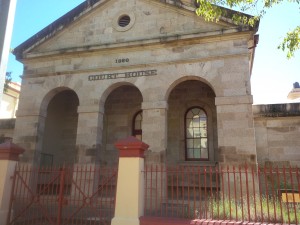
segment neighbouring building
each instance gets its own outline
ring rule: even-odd
[[[9,56],[10,47],[11,39],[13,28],[14,18],[16,6],[16,0],[0,0],[0,106],[1,104],[1,100],[3,96],[2,92],[5,81],[6,70],[7,68],[7,64]]]
[[[20,91],[20,84],[15,82],[10,82],[8,85],[7,89],[8,90],[4,91],[1,103],[0,114],[0,119],[5,119],[16,118],[16,113],[18,106]]]
[[[16,117],[16,113],[18,106],[20,91],[20,83],[10,82],[7,88],[4,92],[2,96],[2,100],[0,106],[0,143],[2,143],[3,142],[5,138],[12,138],[13,136]]]
[[[257,32],[258,24],[254,27],[236,25],[229,18],[221,18],[218,23],[205,21],[196,15],[194,1],[124,0],[91,0],[84,2],[36,34],[14,49],[15,56],[24,66],[22,89],[14,134],[14,142],[26,149],[21,160],[25,163],[40,165],[50,161],[56,164],[91,164],[116,165],[118,160],[118,153],[114,146],[115,141],[131,135],[141,139],[151,147],[146,154],[146,164],[188,165],[198,164],[209,165],[221,165],[271,163],[289,165],[297,165],[300,161],[300,104],[266,105],[253,106],[250,80],[255,50],[258,40]]]
[[[254,122],[256,141],[256,146],[258,163],[277,166],[300,166],[300,142],[299,138],[300,134],[300,103],[289,103],[287,104],[254,105],[253,108]]]
[[[293,84],[293,88],[288,95],[288,99],[292,100],[296,100],[299,99],[300,101],[300,86],[298,82],[296,82]]]

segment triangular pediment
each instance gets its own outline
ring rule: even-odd
[[[146,43],[150,40],[159,39],[164,39],[170,37],[189,36],[190,39],[193,35],[209,35],[215,32],[222,31],[236,26],[234,24],[222,22],[217,23],[213,22],[208,22],[200,17],[196,16],[191,6],[185,7],[180,6],[157,0],[103,0],[101,1],[93,0],[98,3],[89,8],[83,8],[89,12],[79,14],[71,23],[63,23],[57,30],[53,29],[47,36],[46,34],[35,41],[31,37],[31,43],[24,46],[25,42],[17,48],[16,55],[20,55],[24,53],[48,53],[60,51],[65,51],[79,48],[88,49],[99,46],[118,45],[137,41]],[[122,28],[123,24],[119,24],[119,19],[125,16],[123,23],[130,23]],[[50,28],[54,28],[49,25]]]

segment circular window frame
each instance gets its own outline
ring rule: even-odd
[[[132,28],[135,22],[135,16],[133,12],[122,12],[118,14],[115,18],[113,22],[113,28],[118,31],[120,32],[124,32],[127,31]],[[128,16],[130,19],[130,21],[128,25],[123,27],[119,25],[119,20],[123,17],[125,16]]]
[[[131,19],[130,16],[126,15],[122,16],[121,16],[118,21],[118,25],[121,27],[127,27],[130,23]]]

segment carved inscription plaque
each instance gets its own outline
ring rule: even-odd
[[[88,78],[89,81],[93,81],[102,80],[110,79],[127,78],[139,77],[146,76],[152,76],[157,75],[157,70],[146,70],[142,71],[135,71],[129,72],[113,73],[107,74],[93,75],[89,75]]]

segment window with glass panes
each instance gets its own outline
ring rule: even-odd
[[[207,115],[205,111],[201,108],[199,107],[194,107],[189,109],[186,113],[185,118],[185,131],[186,153],[186,160],[209,160],[208,149],[207,125]]]
[[[137,138],[137,139],[142,140],[142,111],[140,111],[136,113],[133,119],[133,126],[132,135]]]

